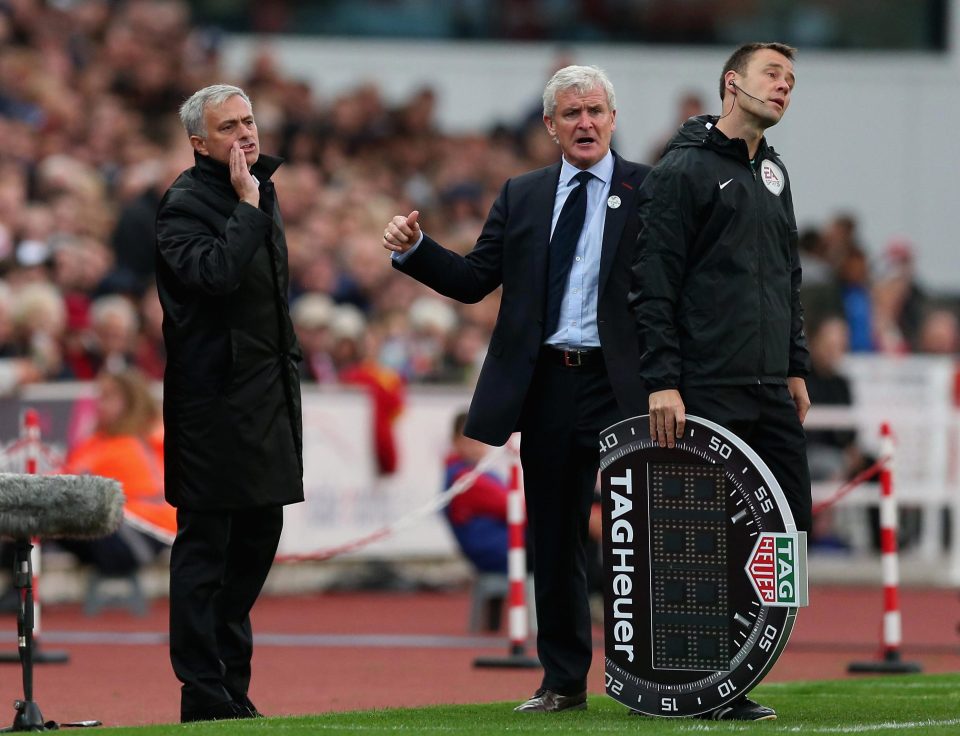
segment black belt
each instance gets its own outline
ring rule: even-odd
[[[548,345],[545,345],[541,350],[541,356],[547,359],[551,362],[555,362],[565,367],[580,367],[593,365],[599,363],[602,359],[602,351],[600,348],[578,349],[564,349]]]

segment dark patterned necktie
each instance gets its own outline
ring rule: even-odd
[[[585,220],[587,196],[587,182],[594,177],[590,172],[582,171],[574,177],[578,182],[578,186],[569,192],[562,208],[549,245],[545,315],[545,337],[553,334],[557,329],[562,301],[576,248]]]

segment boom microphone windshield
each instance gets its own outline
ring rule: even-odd
[[[44,538],[93,538],[107,536],[118,528],[121,522],[124,498],[121,485],[115,480],[93,475],[40,475],[0,473],[0,536],[19,538],[39,537]]]

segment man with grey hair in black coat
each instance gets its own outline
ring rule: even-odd
[[[260,716],[247,694],[251,676],[252,634],[249,615],[272,564],[282,530],[283,505],[303,501],[302,438],[298,365],[301,355],[288,311],[288,261],[283,225],[271,176],[282,161],[261,153],[250,99],[236,86],[216,85],[196,91],[181,107],[180,116],[195,152],[195,165],[179,176],[162,199],[157,218],[157,284],[164,315],[163,332],[168,357],[164,377],[165,497],[177,510],[177,535],[172,548],[170,570],[170,644],[172,667],[181,683],[181,722]]]

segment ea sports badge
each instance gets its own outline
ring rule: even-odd
[[[645,414],[614,425],[600,434],[605,581],[605,678],[607,694],[630,708],[654,716],[691,716],[709,712],[749,692],[769,671],[787,644],[799,607],[807,605],[806,534],[797,531],[785,497],[773,475],[752,449],[734,434],[713,422],[687,415],[685,435],[673,448],[661,448],[649,435],[649,418]]]
[[[760,173],[762,181],[768,190],[779,197],[785,185],[785,176],[781,168],[776,164],[768,159],[764,159],[761,164]]]

